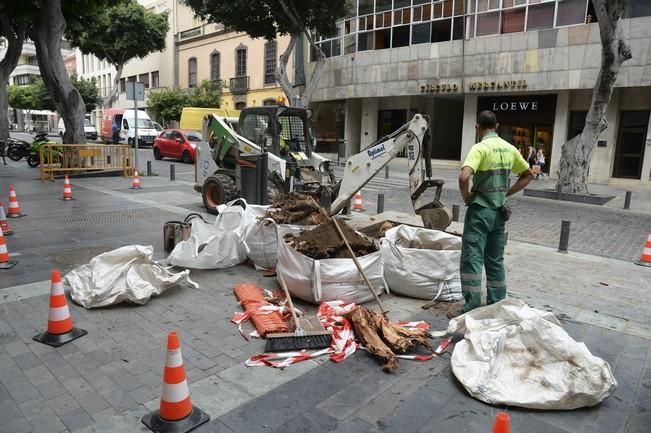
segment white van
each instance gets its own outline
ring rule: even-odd
[[[91,114],[87,114],[84,119],[84,130],[86,139],[97,140],[98,136],[97,129],[92,125],[90,115]],[[61,117],[58,123],[58,132],[61,137],[63,137],[65,130],[65,126],[63,118]]]
[[[154,141],[158,134],[154,124],[147,113],[141,110],[138,110],[138,140],[139,146],[153,146]],[[133,147],[135,147],[135,114],[134,110],[124,110],[122,117],[122,122],[120,134],[121,141],[126,142]]]

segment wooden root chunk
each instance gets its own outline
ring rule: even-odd
[[[420,345],[432,350],[426,330],[409,330],[385,319],[381,314],[360,306],[344,316],[350,320],[356,337],[365,347],[367,351],[381,359],[383,371],[390,372],[398,367],[399,361],[395,354],[402,354]]]

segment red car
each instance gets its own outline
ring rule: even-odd
[[[201,134],[195,131],[190,130],[172,129],[167,129],[160,133],[154,142],[153,148],[154,158],[157,160],[167,157],[182,160],[184,163],[193,164],[195,160],[195,155],[196,143],[202,140]]]

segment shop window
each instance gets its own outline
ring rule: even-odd
[[[193,57],[188,60],[188,86],[191,87],[195,87],[197,84],[197,62],[196,58]]]
[[[358,33],[358,51],[363,51],[370,50],[374,49],[374,32],[368,32],[364,33]]]
[[[358,15],[362,15],[371,14],[374,12],[374,0],[359,0],[358,9]]]
[[[464,31],[464,17],[457,17],[453,19],[453,35],[452,39],[457,40],[463,39]]]
[[[528,31],[552,28],[554,23],[554,14],[555,2],[550,3],[545,3],[537,5],[529,6],[528,10],[527,29]]]
[[[502,12],[502,26],[501,33],[506,33],[523,32],[525,28],[525,16],[526,8],[520,8],[518,9],[506,10]]]
[[[394,27],[393,30],[392,43],[392,47],[397,47],[408,46],[410,37],[409,32],[410,30],[410,26],[406,26]]]
[[[500,16],[500,12],[490,12],[492,13],[477,14],[477,23],[476,36],[484,36],[491,35],[499,33]]]
[[[426,22],[428,23],[416,24],[412,25],[412,44],[430,43],[431,34],[431,22]]]
[[[585,23],[587,4],[587,0],[565,0],[558,3],[556,26],[565,26]]]
[[[432,43],[445,41],[449,41],[451,38],[451,28],[452,20],[448,19],[446,20],[438,20],[432,22],[431,35],[431,41]]]
[[[356,35],[349,35],[344,37],[344,54],[351,54],[355,52],[356,50]]]
[[[375,50],[381,49],[390,48],[391,34],[391,29],[382,29],[384,30],[379,30],[375,32]]]

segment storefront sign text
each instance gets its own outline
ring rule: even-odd
[[[431,93],[450,92],[454,92],[458,91],[459,86],[455,83],[451,84],[447,84],[428,84],[421,86],[421,93]]]
[[[527,88],[527,80],[504,80],[502,81],[494,81],[472,82],[468,85],[470,90],[483,90],[522,89]]]
[[[520,101],[518,102],[493,102],[492,107],[492,112],[504,112],[509,111],[514,112],[519,111],[523,112],[532,111],[538,111],[538,101]]]

